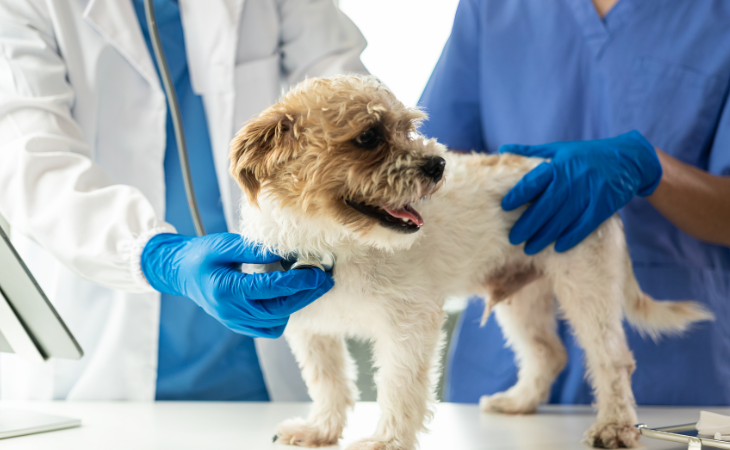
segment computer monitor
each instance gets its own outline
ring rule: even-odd
[[[27,267],[11,243],[9,237],[0,225],[0,352],[16,353],[21,358],[41,363],[53,357],[57,358],[80,359],[83,355],[83,351],[52,305]],[[0,439],[45,431],[74,427],[81,425],[79,420],[41,414],[25,411],[16,411],[0,408]]]
[[[0,292],[0,351],[16,353],[22,358],[38,361],[45,361],[51,357],[73,359],[80,359],[83,355],[83,351],[50,302],[14,248],[5,232],[0,227]]]

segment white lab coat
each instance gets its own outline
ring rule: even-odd
[[[7,354],[0,362],[2,398],[130,400],[153,400],[155,396],[159,319],[159,296],[143,279],[138,258],[144,245],[153,234],[175,230],[163,221],[165,204],[164,170],[166,101],[130,0],[0,0],[0,211],[11,224],[14,242],[86,353],[81,361],[54,360],[45,364],[27,363]],[[332,0],[181,0],[181,13],[193,90],[203,97],[221,195],[229,229],[236,230],[239,189],[228,173],[228,143],[243,122],[278,99],[282,86],[312,76],[365,71],[358,57],[367,43],[352,22],[338,10]],[[302,382],[282,340],[256,345],[272,399],[302,399]]]

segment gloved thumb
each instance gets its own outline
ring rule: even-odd
[[[221,233],[208,236],[214,240],[214,260],[218,262],[235,263],[260,264],[267,264],[276,262],[281,260],[281,257],[264,249],[261,245],[248,241],[240,235],[232,233]]]
[[[301,291],[315,289],[324,283],[328,278],[324,271],[317,269],[297,269],[297,270],[247,274],[236,272],[230,273],[230,288],[233,294],[247,299],[258,300],[289,296]]]
[[[501,153],[510,153],[530,157],[535,157],[550,158],[554,157],[556,150],[555,148],[549,145],[537,145],[533,146],[514,144],[501,145],[498,151]]]
[[[278,319],[285,318],[313,302],[329,291],[334,285],[333,275],[327,272],[324,282],[316,288],[307,290],[303,290],[286,297],[279,297],[249,302],[250,312],[252,315],[260,319]]]

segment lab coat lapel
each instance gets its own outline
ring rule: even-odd
[[[202,96],[204,104],[220,193],[229,230],[236,231],[238,224],[237,210],[240,193],[228,172],[228,162],[229,144],[232,138],[233,122],[236,99],[234,76],[240,22],[245,0],[223,0],[208,2],[196,0],[180,0],[181,13],[191,84],[194,92]]]
[[[238,29],[244,0],[222,0],[207,2],[196,0],[180,0],[181,19],[183,24],[188,65],[192,87],[195,93],[200,95],[214,93],[233,92],[233,69],[238,38]]]
[[[158,77],[148,50],[131,0],[91,0],[83,13],[84,20],[88,23],[105,39],[154,87],[161,89]]]

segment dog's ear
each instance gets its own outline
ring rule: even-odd
[[[269,111],[250,121],[242,128],[232,142],[230,152],[230,171],[252,204],[258,205],[257,196],[263,184],[272,179],[277,166],[286,161],[293,155],[297,141],[294,128],[294,116],[276,111]]]

